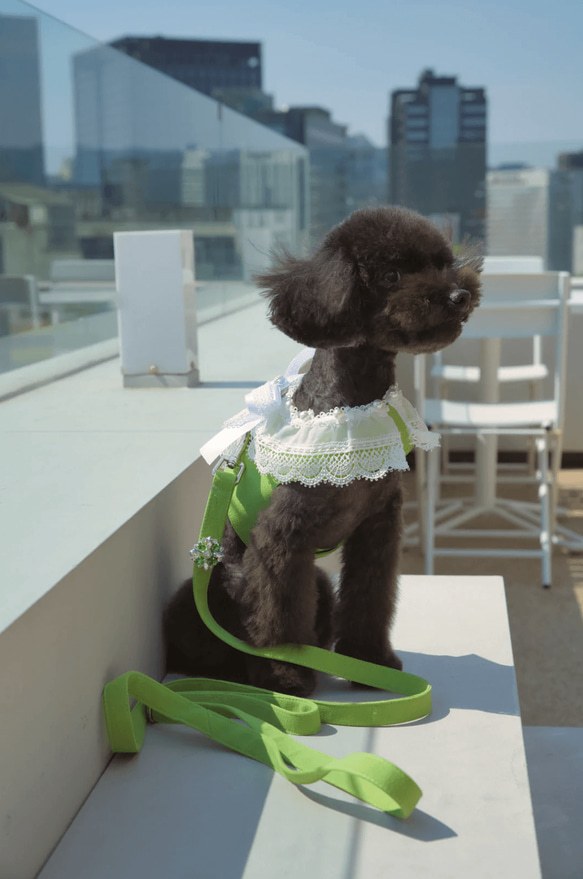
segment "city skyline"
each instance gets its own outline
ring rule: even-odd
[[[512,149],[526,143],[524,161],[536,161],[537,150],[545,155],[544,144],[560,144],[560,149],[583,148],[583,95],[578,68],[579,35],[583,29],[583,6],[570,0],[556,0],[551,17],[545,0],[512,0],[508,4],[495,0],[483,8],[470,8],[460,0],[394,0],[389,4],[365,0],[356,8],[344,1],[322,0],[316,5],[299,0],[292,12],[261,0],[252,0],[243,7],[231,0],[218,5],[194,9],[182,0],[168,0],[163,8],[149,0],[142,2],[138,18],[130,5],[103,0],[98,7],[81,5],[72,0],[44,0],[37,7],[105,43],[129,34],[203,39],[254,40],[263,43],[264,90],[274,95],[276,106],[318,105],[330,110],[335,121],[348,125],[351,134],[365,134],[375,145],[384,146],[390,92],[416,80],[423,68],[432,67],[438,75],[454,75],[469,85],[487,88],[489,101],[489,132],[491,145],[509,145],[508,151],[499,153],[499,160],[518,160]]]

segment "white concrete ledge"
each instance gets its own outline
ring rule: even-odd
[[[101,713],[101,692],[104,682],[128,668],[139,668],[155,676],[161,675],[161,608],[167,596],[191,570],[188,551],[198,533],[211,474],[197,452],[228,416],[241,409],[246,391],[283,370],[300,346],[278,333],[266,322],[264,303],[203,327],[199,337],[203,385],[195,389],[123,389],[118,360],[111,360],[0,404],[0,432],[4,461],[0,531],[2,567],[0,583],[0,703],[3,707],[0,755],[0,877],[10,879],[33,879],[110,759]]]
[[[83,347],[77,350],[61,354],[0,374],[0,402],[22,393],[27,392],[108,360],[116,358],[119,354],[119,340],[114,338]]]

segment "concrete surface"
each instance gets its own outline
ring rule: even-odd
[[[365,749],[384,756],[413,776],[425,794],[406,822],[387,816],[322,783],[298,788],[263,766],[219,747],[193,731],[160,725],[148,728],[143,750],[135,759],[116,756],[43,871],[39,879],[102,879],[106,876],[217,879],[298,879],[383,879],[387,876],[480,879],[533,879],[540,876],[502,580],[496,577],[405,577],[393,640],[409,671],[431,680],[434,698],[432,715],[424,721],[374,729],[326,726],[310,745],[336,756]],[[370,698],[370,694],[324,680],[319,698]]]

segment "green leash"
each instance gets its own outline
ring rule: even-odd
[[[290,644],[266,649],[255,648],[230,634],[216,623],[208,608],[207,592],[212,569],[221,559],[220,545],[231,498],[241,471],[239,460],[216,472],[204,515],[193,576],[194,599],[202,621],[222,640],[245,653],[290,662],[397,694],[402,697],[364,703],[328,702],[301,698],[234,683],[200,678],[186,678],[162,684],[138,672],[128,672],[105,685],[103,697],[105,716],[112,752],[138,753],[142,746],[148,719],[157,722],[186,724],[230,748],[267,765],[295,784],[308,784],[322,780],[395,817],[406,818],[411,814],[421,796],[421,791],[414,781],[396,766],[379,756],[367,753],[356,753],[337,759],[294,740],[289,735],[309,735],[319,732],[322,723],[356,726],[382,726],[413,721],[428,715],[431,709],[431,686],[420,677],[311,646]]]

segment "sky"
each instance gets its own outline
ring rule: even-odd
[[[263,89],[274,96],[276,106],[317,105],[330,109],[334,120],[347,125],[351,134],[363,133],[379,146],[385,145],[389,95],[393,89],[414,87],[423,68],[432,68],[439,75],[455,75],[463,86],[483,86],[487,89],[489,141],[493,144],[565,143],[574,149],[583,149],[583,4],[582,0],[436,0],[212,0],[140,0],[139,4],[131,0],[39,0],[36,7],[104,43],[127,34],[260,41],[263,48]]]

